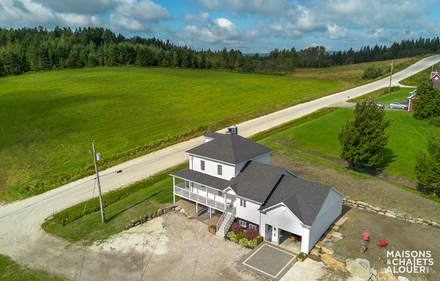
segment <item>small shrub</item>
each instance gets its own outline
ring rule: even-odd
[[[244,237],[239,240],[239,244],[242,246],[248,246],[249,242],[249,240],[245,237]]]
[[[243,231],[243,227],[237,222],[233,222],[230,229],[232,231],[236,234],[238,234],[242,232]]]
[[[249,239],[247,240],[252,240],[259,235],[259,233],[258,229],[254,228],[250,228],[246,230],[246,237]]]
[[[253,249],[254,248],[257,246],[257,241],[255,240],[249,240],[248,242],[248,246]]]
[[[429,123],[430,124],[436,127],[440,127],[440,117],[435,117],[431,118],[431,119]]]
[[[237,236],[237,240],[241,240],[242,238],[246,238],[247,240],[246,234],[243,232],[240,233],[235,236]]]
[[[230,231],[227,233],[227,237],[233,242],[237,243],[238,242],[237,235],[232,231]]]

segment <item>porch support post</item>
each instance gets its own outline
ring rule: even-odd
[[[173,177],[173,204],[175,204],[175,177]]]
[[[208,205],[208,193],[206,185],[205,187],[206,201],[206,205]]]
[[[198,203],[196,200],[196,217],[198,217]]]
[[[211,219],[212,215],[212,209],[213,208],[209,207],[209,216]]]

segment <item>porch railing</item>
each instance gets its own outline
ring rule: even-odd
[[[195,201],[206,206],[207,206],[211,207],[220,211],[223,211],[227,205],[223,202],[215,200],[199,194],[190,191],[189,188],[183,188],[176,185],[175,187],[174,185],[174,194],[192,201]]]

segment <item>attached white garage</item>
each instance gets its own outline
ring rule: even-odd
[[[260,208],[261,214],[260,234],[263,236],[265,241],[269,241],[277,246],[280,242],[281,229],[301,237],[301,251],[305,253],[309,253],[316,243],[333,222],[339,217],[342,212],[342,201],[344,195],[332,187],[302,180],[297,178],[289,177],[285,177],[277,187],[264,205]]]

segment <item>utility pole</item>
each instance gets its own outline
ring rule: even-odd
[[[105,214],[103,205],[101,189],[99,175],[98,170],[97,161],[100,160],[100,154],[95,152],[95,142],[93,139],[92,144],[92,151],[94,159],[94,164],[97,182],[98,184],[99,198],[101,214],[102,222],[105,223]]]
[[[391,72],[389,86],[389,94],[391,91],[391,84],[393,72],[393,61],[392,59],[391,66]]]

